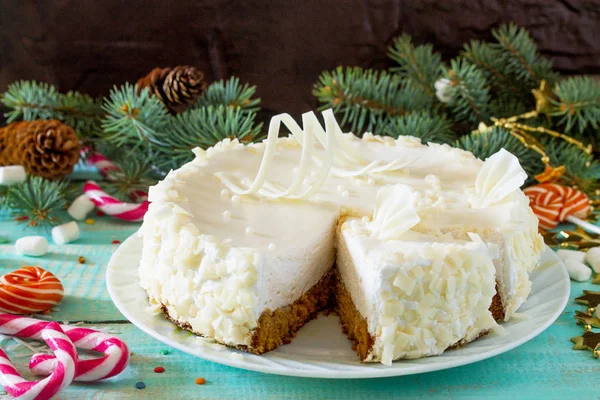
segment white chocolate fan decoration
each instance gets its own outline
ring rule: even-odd
[[[419,223],[420,219],[415,206],[415,201],[412,190],[409,186],[402,184],[384,186],[378,190],[376,197],[376,207],[374,211],[373,220],[366,226],[376,237],[383,240],[392,240],[399,239],[401,235]]]
[[[527,178],[527,175],[514,155],[502,148],[486,160],[483,167],[478,173],[475,184],[475,196],[471,199],[471,203],[474,208],[482,208],[491,206],[500,203],[509,195],[520,188],[524,183]]]
[[[257,175],[251,184],[241,186],[235,183],[223,172],[214,174],[233,193],[239,195],[257,194],[270,198],[306,199],[315,194],[320,189],[330,173],[339,176],[355,176],[393,171],[404,167],[415,160],[374,161],[364,158],[343,140],[343,134],[336,120],[332,110],[328,109],[322,112],[325,123],[324,130],[313,111],[302,115],[303,127],[302,129],[289,114],[281,114],[271,118],[266,142],[266,146]],[[292,136],[302,145],[302,151],[297,173],[289,186],[285,189],[267,180],[267,174],[272,165],[280,129],[282,123],[288,128]],[[297,193],[302,184],[309,175],[310,166],[313,162],[320,169],[313,182],[303,192]],[[319,159],[314,153],[315,138],[325,150],[323,158]],[[349,167],[359,165],[358,169]]]

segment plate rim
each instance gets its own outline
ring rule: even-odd
[[[526,335],[499,347],[486,351],[436,364],[415,365],[412,369],[396,369],[392,367],[381,368],[379,364],[360,364],[367,368],[351,371],[323,370],[300,370],[278,365],[277,368],[236,359],[226,356],[232,351],[238,352],[238,350],[227,347],[220,352],[225,356],[218,357],[211,354],[200,354],[194,351],[202,348],[193,349],[188,346],[163,335],[147,326],[135,317],[120,300],[116,293],[111,274],[116,257],[136,240],[141,240],[137,231],[125,240],[115,251],[111,256],[106,271],[106,286],[112,302],[129,322],[146,334],[165,344],[183,352],[207,361],[245,370],[277,375],[310,378],[335,379],[365,379],[412,375],[449,369],[471,364],[491,358],[514,349],[528,342],[543,332],[555,322],[564,310],[570,297],[570,279],[563,263],[553,250],[546,245],[544,251],[551,251],[555,262],[559,265],[561,273],[557,281],[567,288],[561,302],[561,307],[554,311],[552,315]],[[379,367],[369,368],[370,365]]]

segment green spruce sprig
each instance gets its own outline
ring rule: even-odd
[[[455,142],[456,136],[452,129],[452,123],[446,117],[439,115],[431,114],[427,112],[416,112],[411,114],[391,118],[388,124],[385,128],[382,133],[389,136],[396,138],[400,136],[412,136],[420,138],[423,143],[434,142],[451,144]]]
[[[151,94],[147,88],[139,91],[136,85],[127,83],[119,88],[114,87],[109,96],[105,101],[103,107],[106,115],[102,122],[103,131],[101,135],[102,139],[116,147],[127,147],[137,151],[141,147],[149,148],[153,143],[161,143],[160,138],[168,123],[169,113],[159,99]]]
[[[109,194],[117,198],[122,201],[129,202],[137,199],[136,193],[141,192],[147,193],[149,186],[156,184],[159,178],[153,164],[155,160],[153,157],[141,158],[124,156],[114,161],[117,169],[109,171],[107,177],[107,181],[102,184],[103,189]]]
[[[570,77],[557,83],[553,91],[556,97],[556,99],[550,99],[555,108],[549,114],[560,118],[559,124],[564,126],[566,133],[573,133],[581,135],[587,128],[591,128],[597,131],[600,127],[600,81],[589,77]],[[600,136],[596,131],[596,137]]]
[[[24,182],[11,186],[5,189],[5,195],[4,204],[10,211],[15,220],[26,224],[31,227],[41,227],[57,225],[60,221],[60,217],[58,214],[66,209],[66,195],[68,190],[69,182],[64,180],[54,181],[46,180],[40,177],[30,177]]]
[[[159,147],[155,159],[157,166],[163,170],[175,168],[193,159],[192,149],[196,147],[207,148],[226,138],[237,139],[245,143],[256,141],[262,139],[261,129],[263,124],[255,121],[256,113],[246,111],[241,108],[233,108],[227,105],[220,105],[216,107],[211,106],[188,110],[170,119],[168,127],[169,136],[163,136],[163,144]]]
[[[99,131],[101,118],[104,114],[99,101],[79,92],[71,91],[64,94],[58,92],[54,86],[46,83],[39,83],[35,81],[19,81],[11,84],[3,95],[1,101],[9,110],[5,115],[8,123],[17,120],[57,119],[73,127],[82,138],[93,136]]]
[[[577,147],[566,142],[554,138],[549,140],[544,141],[546,153],[550,158],[553,165],[558,166],[564,165],[566,170],[564,174],[560,178],[559,182],[568,186],[574,186],[586,193],[593,194],[596,190],[600,189],[600,163],[596,160],[592,154],[587,154]]]
[[[337,115],[341,117],[341,124],[347,126],[357,135],[361,136],[366,132],[380,133],[385,127],[390,117],[407,114],[419,110],[432,108],[433,102],[432,98],[428,96],[424,88],[394,74],[390,74],[384,71],[365,70],[359,67],[348,68],[338,67],[335,71],[324,71],[313,89],[313,93],[321,104],[320,110],[332,108]]]
[[[489,88],[484,77],[482,72],[474,65],[463,59],[460,58],[451,60],[450,67],[444,67],[444,77],[449,80],[449,100],[447,104],[448,108],[458,121],[465,121],[474,124],[488,120],[489,116]]]
[[[246,113],[258,111],[261,100],[260,98],[255,98],[256,87],[246,83],[242,85],[237,77],[232,77],[226,81],[222,80],[212,83],[199,98],[196,104],[195,108],[206,107],[210,106],[217,107],[222,105],[234,108],[239,108]]]
[[[441,76],[441,57],[439,53],[434,52],[431,44],[416,46],[412,43],[412,38],[406,34],[394,39],[392,46],[389,47],[388,56],[398,64],[398,65],[389,69],[393,72],[422,86],[426,93],[432,97],[435,95],[434,83]]]

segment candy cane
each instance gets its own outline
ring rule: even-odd
[[[104,176],[105,178],[109,176],[110,171],[118,171],[119,167],[114,163],[107,158],[102,154],[94,152],[87,156],[87,160],[88,164],[95,166],[99,170],[100,174]]]
[[[105,193],[95,181],[87,181],[84,185],[83,191],[85,195],[93,201],[97,208],[106,214],[122,220],[131,221],[138,221],[142,220],[144,215],[148,209],[149,202],[146,200],[141,203],[125,203]]]
[[[56,366],[51,375],[44,379],[37,381],[28,381],[22,378],[18,372],[12,364],[4,351],[0,349],[0,382],[8,393],[16,399],[23,400],[47,400],[71,384],[75,375],[76,365],[78,361],[78,356],[75,347],[70,339],[56,322],[45,323],[40,335],[54,353],[56,357]],[[26,334],[20,337],[28,337]]]
[[[129,358],[129,351],[127,345],[117,337],[91,329],[66,325],[61,325],[62,328],[75,347],[87,350],[96,351],[105,354],[97,358],[81,360],[77,362],[75,381],[96,381],[117,375],[126,368]],[[9,314],[0,314],[0,333],[33,339],[40,339],[40,334],[50,322]],[[32,372],[39,375],[45,375],[50,374],[57,369],[61,361],[56,357],[45,354],[34,354],[30,360],[29,367]]]

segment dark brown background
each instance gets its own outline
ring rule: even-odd
[[[600,73],[600,0],[447,0],[400,1],[373,0],[325,1],[321,0],[171,1],[68,0],[52,1],[18,1],[0,0],[0,90],[4,90],[9,82],[19,79],[37,79],[56,84],[61,91],[76,89],[95,95],[106,94],[113,85],[136,80],[154,67],[182,64],[196,65],[205,71],[210,80],[227,77],[232,74],[257,85],[264,107],[272,111],[286,111],[298,114],[315,106],[310,89],[321,71],[340,65],[359,65],[367,67],[386,67],[386,49],[393,37],[405,32],[414,36],[417,42],[432,42],[447,58],[457,53],[462,43],[472,38],[490,39],[489,29],[503,22],[513,21],[528,28],[538,42],[542,53],[552,58],[556,67],[566,73]]]

